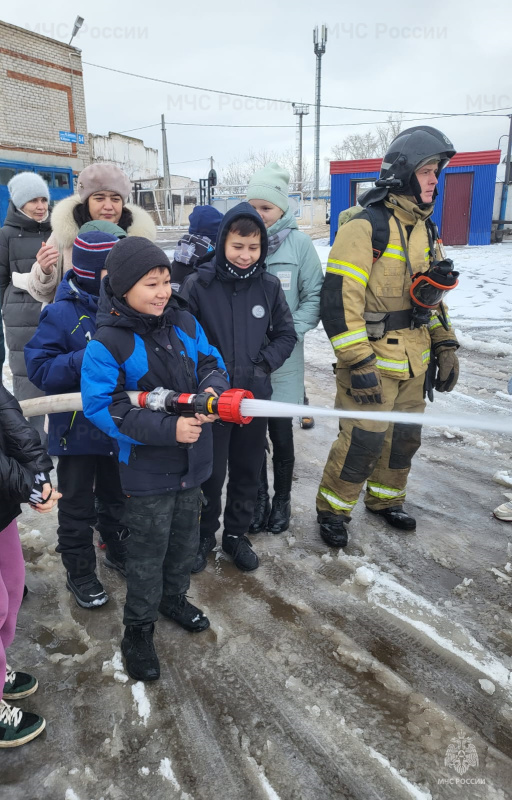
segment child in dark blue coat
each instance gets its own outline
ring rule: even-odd
[[[49,415],[49,455],[58,456],[57,474],[59,490],[63,494],[58,507],[58,547],[67,575],[67,586],[81,607],[94,608],[107,602],[108,596],[96,574],[96,559],[93,541],[93,525],[97,527],[106,546],[105,564],[124,573],[127,532],[122,523],[124,500],[120,482],[116,446],[110,437],[100,431],[79,412],[67,412]],[[73,246],[72,257],[73,269],[67,272],[58,288],[54,303],[44,308],[37,331],[25,348],[27,371],[30,379],[36,386],[50,395],[79,391],[82,362],[88,344],[96,332],[96,316],[101,277],[106,257],[118,238],[101,230],[78,234]]]
[[[267,272],[265,261],[268,248],[266,228],[260,216],[249,203],[241,203],[226,213],[219,229],[215,255],[211,262],[201,265],[185,280],[180,292],[203,327],[210,341],[216,345],[226,362],[233,386],[251,390],[257,399],[270,400],[272,392],[270,375],[283,364],[293,351],[297,338],[290,310],[278,278]],[[214,426],[214,464],[211,478],[202,487],[208,502],[201,517],[201,540],[193,572],[198,572],[206,567],[208,553],[216,546],[216,532],[220,526],[222,488],[228,471],[222,549],[232,557],[236,566],[245,572],[258,568],[259,561],[246,534],[252,519],[265,450],[267,419],[255,418],[250,424],[243,426],[217,421]]]
[[[198,549],[201,500],[201,484],[210,476],[212,468],[212,426],[213,416],[174,416],[152,407],[139,408],[131,404],[127,391],[150,392],[162,388],[183,393],[214,391],[218,394],[230,388],[224,362],[216,349],[210,345],[199,323],[171,294],[171,263],[159,247],[140,237],[130,237],[116,244],[106,262],[108,276],[102,284],[97,334],[86,350],[82,372],[82,396],[86,417],[118,442],[121,482],[127,498],[125,520],[130,531],[126,558],[127,592],[124,614],[125,633],[121,645],[128,674],[136,680],[156,680],[160,673],[158,658],[153,644],[154,624],[160,612],[190,632],[201,632],[210,626],[207,617],[186,599],[191,569]]]

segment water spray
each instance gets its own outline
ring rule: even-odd
[[[239,424],[249,424],[254,417],[288,418],[298,416],[333,417],[343,419],[358,419],[424,426],[437,428],[454,426],[458,428],[512,434],[512,415],[504,418],[497,415],[416,413],[379,410],[377,404],[372,411],[357,410],[351,411],[332,408],[255,399],[250,391],[239,389],[230,389],[217,397],[211,393],[185,394],[159,388],[150,392],[128,391],[127,395],[134,406],[192,417],[195,413],[216,414],[224,421]],[[26,400],[20,403],[25,417],[48,414],[78,411],[82,410],[81,393],[70,393]]]

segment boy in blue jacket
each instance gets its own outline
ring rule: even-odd
[[[212,391],[218,394],[230,388],[224,362],[216,349],[209,344],[199,323],[171,294],[171,264],[159,247],[140,237],[130,237],[116,244],[106,262],[108,276],[103,282],[97,334],[87,348],[82,369],[82,395],[85,416],[118,443],[122,488],[127,497],[125,519],[130,531],[126,558],[127,593],[124,615],[125,631],[121,646],[129,676],[137,680],[156,680],[159,676],[159,661],[153,643],[154,625],[159,611],[190,631],[203,631],[210,625],[206,616],[186,599],[191,570],[198,547],[202,483],[209,478],[212,467],[212,441],[211,416],[184,417],[132,406],[127,390],[151,391],[161,387],[185,393]]]
[[[97,527],[106,546],[105,565],[124,573],[127,531],[122,524],[124,503],[114,442],[87,420],[81,412],[66,412],[49,415],[49,455],[58,456],[57,473],[59,490],[62,494],[58,507],[58,550],[67,574],[66,585],[82,608],[95,608],[107,602],[108,596],[96,574],[96,559],[93,541],[93,525]],[[102,270],[108,253],[119,239],[114,235],[97,230],[78,234],[73,246],[72,259],[73,268],[66,273],[57,290],[55,301],[43,309],[37,331],[24,349],[28,378],[40,389],[50,395],[79,391],[81,368],[86,347],[96,331],[96,316]]]

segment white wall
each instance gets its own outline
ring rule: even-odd
[[[141,139],[110,132],[108,136],[89,134],[89,141],[91,161],[105,161],[116,164],[123,169],[132,181],[154,178],[158,177],[158,150],[146,147]]]

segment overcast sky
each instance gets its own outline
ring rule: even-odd
[[[246,5],[237,0],[162,2],[105,3],[99,0],[78,3],[26,0],[21,4],[3,4],[1,16],[6,21],[67,42],[77,13],[85,18],[83,32],[72,42],[82,50],[83,61],[162,79],[230,92],[315,103],[315,68],[312,33],[314,25],[328,24],[328,42],[322,61],[322,103],[361,108],[423,112],[463,113],[512,106],[512,81],[510,37],[512,26],[512,4],[503,0],[433,0],[419,4],[405,0],[343,4],[336,0],[298,0],[278,6],[274,0],[263,0]],[[89,133],[103,134],[158,124],[163,112],[168,122],[224,124],[225,128],[168,126],[169,162],[181,162],[213,156],[219,173],[232,160],[242,160],[251,149],[283,152],[295,145],[295,118],[290,107],[261,103],[254,109],[254,101],[176,87],[109,72],[83,64]],[[500,135],[508,133],[509,119],[496,116],[487,118],[455,117],[426,121],[447,133],[459,151],[495,149]],[[321,157],[329,157],[332,146],[350,133],[367,131],[372,125],[347,125],[386,120],[386,111],[351,111],[323,108],[321,122],[337,126],[321,128]],[[207,161],[171,166],[172,172],[197,178],[206,175],[209,165]],[[130,132],[161,152],[160,128],[156,127]],[[304,157],[313,160],[313,128],[304,129]],[[233,128],[237,125],[291,125],[287,128]],[[314,107],[304,124],[314,125]]]

